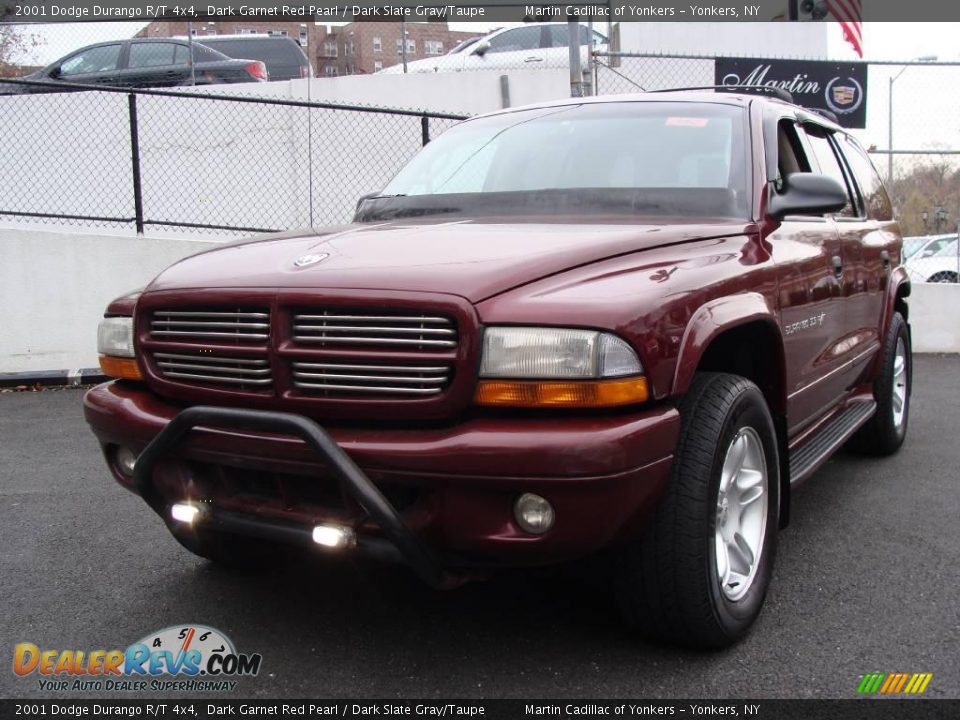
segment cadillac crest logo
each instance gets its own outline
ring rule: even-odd
[[[316,254],[306,254],[301,256],[294,261],[294,266],[299,268],[311,266],[321,262],[329,257],[329,253],[320,253]]]
[[[849,114],[855,112],[860,106],[863,100],[864,95],[861,85],[852,77],[835,77],[827,83],[825,97],[826,103],[830,110],[838,114]]]

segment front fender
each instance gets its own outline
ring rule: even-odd
[[[712,300],[702,305],[693,315],[685,328],[675,369],[671,391],[672,395],[683,394],[689,387],[705,351],[714,339],[725,332],[748,323],[759,321],[769,325],[778,337],[782,337],[776,311],[767,298],[756,292],[746,292]]]

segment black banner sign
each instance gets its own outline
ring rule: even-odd
[[[748,85],[774,86],[790,92],[795,102],[801,106],[827,110],[835,114],[842,126],[850,128],[864,128],[866,120],[867,68],[866,63],[838,63],[826,61],[791,60],[723,57],[715,61],[715,84],[733,88]]]

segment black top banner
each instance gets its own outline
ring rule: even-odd
[[[955,719],[960,711],[960,700],[732,700],[569,700],[469,700],[407,699],[309,700],[229,699],[202,700],[198,698],[180,697],[167,699],[140,700],[112,699],[0,700],[1,717],[126,718],[156,718],[160,720],[199,720],[222,717],[319,719],[324,718],[397,718],[499,720],[552,717],[574,720],[617,718],[643,718],[671,716],[675,718],[734,717],[758,720],[924,720]]]
[[[773,86],[790,92],[795,102],[801,106],[826,110],[836,115],[840,125],[850,128],[864,128],[866,121],[867,67],[866,63],[838,63],[826,61],[791,60],[721,57],[715,60],[715,84],[734,88],[747,85]]]
[[[827,0],[813,0],[810,12],[795,0],[724,0],[705,2],[685,0],[662,0],[555,2],[540,0],[355,0],[313,0],[307,4],[267,0],[252,3],[248,0],[160,0],[153,2],[135,2],[131,0],[42,0],[19,2],[0,0],[0,22],[43,22],[137,20],[194,20],[219,19],[272,21],[312,19],[319,22],[408,20],[467,21],[506,21],[575,19],[620,22],[698,22],[749,22],[800,19],[815,21],[834,21]],[[858,4],[861,21],[935,21],[960,20],[960,4],[941,0],[872,0]]]

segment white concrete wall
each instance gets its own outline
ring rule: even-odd
[[[913,283],[911,295],[908,300],[914,352],[927,353],[960,353],[960,319],[954,310],[960,306],[960,284],[922,283]]]
[[[167,237],[159,238],[61,232],[0,227],[0,348],[0,372],[25,372],[97,367],[96,328],[105,307],[113,299],[149,282],[161,270],[183,257],[216,245],[214,241]],[[960,353],[960,322],[951,310],[960,304],[960,285],[915,284],[909,302],[915,352]]]
[[[96,330],[106,305],[113,299],[146,284],[163,269],[183,257],[213,246],[216,242],[169,238],[129,237],[4,228],[0,230],[0,372],[26,372],[97,367]]]

